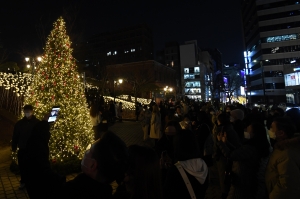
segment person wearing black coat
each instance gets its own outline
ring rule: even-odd
[[[18,153],[18,163],[20,171],[21,176],[20,185],[19,189],[23,189],[25,186],[25,179],[24,162],[25,152],[28,145],[28,140],[31,135],[33,130],[35,126],[40,120],[36,118],[33,114],[33,106],[29,105],[25,105],[23,109],[23,111],[25,116],[15,124],[12,139],[12,150],[13,152],[17,151],[17,148],[19,148]]]
[[[231,145],[227,139],[227,132],[221,133],[217,136],[217,144],[220,149],[225,157],[229,160],[233,162],[232,166],[231,171],[229,171],[230,175],[226,176],[228,180],[230,177],[230,184],[231,184],[227,199],[250,199],[254,198],[258,192],[258,185],[259,181],[257,177],[260,167],[261,158],[266,158],[269,154],[269,145],[266,132],[264,125],[257,123],[253,123],[247,127],[246,133],[249,135],[247,140],[241,147],[234,148],[227,147]]]
[[[175,158],[182,167],[188,178],[197,199],[205,198],[205,194],[208,187],[208,168],[204,160],[200,158],[201,154],[195,135],[192,131],[188,130],[181,130],[174,138],[174,154]],[[164,182],[163,189],[164,199],[171,199],[176,198],[185,199],[192,198],[185,183],[179,171],[175,165],[173,165],[167,169],[167,174]],[[161,166],[165,166],[163,158],[161,161]],[[163,168],[163,172],[165,172]]]
[[[217,137],[220,133],[225,132],[227,133],[227,138],[230,144],[230,145],[227,146],[232,149],[241,146],[241,143],[239,138],[237,134],[230,123],[229,117],[227,113],[222,113],[218,115],[217,114],[217,118],[216,122],[217,122],[213,130],[214,148],[214,159],[216,160],[216,164],[218,169],[220,185],[222,193],[222,198],[226,198],[229,191],[230,186],[229,188],[224,182],[225,178],[225,172],[228,162],[226,157],[225,157],[220,149],[217,144]]]
[[[55,194],[61,198],[92,199],[108,199],[112,198],[112,188],[110,184],[114,181],[118,181],[116,182],[119,183],[124,179],[126,170],[128,169],[128,151],[125,143],[117,136],[113,133],[108,131],[101,135],[101,138],[92,144],[91,148],[86,151],[81,163],[81,167],[82,173],[78,175],[72,180],[65,183]]]
[[[33,131],[31,136],[28,141],[24,159],[25,175],[26,176],[25,181],[27,192],[31,199],[40,198],[52,198],[52,194],[65,182],[65,177],[59,175],[53,172],[50,165],[49,156],[49,148],[48,144],[50,137],[50,127],[48,122],[47,122],[49,114],[48,116],[45,116],[44,120],[36,124]]]

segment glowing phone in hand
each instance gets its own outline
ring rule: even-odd
[[[48,119],[48,122],[51,123],[56,121],[57,119],[60,108],[59,106],[56,106],[52,107],[52,109],[50,113],[50,115]]]

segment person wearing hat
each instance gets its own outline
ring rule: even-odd
[[[15,124],[12,139],[12,151],[15,152],[17,151],[17,148],[19,148],[18,153],[18,163],[21,177],[19,189],[23,189],[25,187],[24,178],[24,167],[23,169],[24,162],[23,160],[27,145],[27,142],[35,126],[40,120],[39,120],[33,115],[34,111],[33,110],[33,106],[29,105],[25,105],[23,108],[23,112],[25,116]]]
[[[235,109],[230,112],[230,121],[232,124],[232,125],[240,140],[242,143],[244,140],[244,122],[243,124],[244,116],[244,112],[240,109]]]
[[[147,105],[144,105],[142,110],[139,115],[139,118],[138,118],[141,123],[144,134],[144,136],[143,140],[146,141],[149,137],[148,133],[150,124],[151,117],[151,113],[149,109],[148,111]]]

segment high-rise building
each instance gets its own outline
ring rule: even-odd
[[[180,58],[180,51],[178,42],[167,42],[166,44],[165,42],[165,47],[163,50],[159,51],[157,51],[156,55],[156,59],[158,62],[163,64],[174,69],[176,72],[176,78],[175,76],[176,82],[176,92],[177,94],[181,94],[180,86],[181,84],[181,77]]]
[[[3,44],[2,40],[1,31],[0,33],[0,49],[3,48]]]
[[[244,34],[245,50],[244,54],[245,58],[247,79],[247,86],[246,91],[249,102],[254,102],[277,103],[288,101],[293,102],[288,90],[300,84],[297,83],[293,84],[288,83],[289,79],[286,75],[296,70],[300,64],[300,33],[300,6],[299,1],[289,0],[244,0],[242,3],[242,17]],[[290,80],[294,81],[295,76],[290,74]]]
[[[213,88],[215,96],[215,98],[219,99],[220,97],[220,93],[222,90],[223,83],[223,79],[222,75],[223,71],[222,53],[216,48],[215,49],[209,48],[203,48],[200,50],[209,52],[209,53],[211,57],[215,62],[213,70],[214,72],[213,79],[214,77],[213,84]]]
[[[135,26],[123,28],[115,31],[102,33],[94,36],[89,39],[87,43],[88,58],[87,59],[90,65],[100,67],[107,66],[105,65],[120,64],[134,62],[142,61],[153,60],[153,47],[152,32],[150,28],[145,24],[141,24]]]

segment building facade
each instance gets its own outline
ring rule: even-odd
[[[209,48],[203,48],[202,51],[208,51],[214,63],[212,64],[214,65],[213,70],[214,71],[213,78],[214,76],[213,83],[213,89],[215,97],[215,99],[220,99],[220,94],[222,91],[223,83],[224,85],[222,73],[223,73],[223,67],[222,54],[216,47],[215,49]]]
[[[244,35],[245,47],[244,55],[245,59],[247,79],[247,85],[246,90],[249,102],[254,102],[277,103],[291,101],[289,93],[288,94],[289,86],[293,91],[293,85],[291,88],[285,79],[285,75],[287,72],[291,72],[300,65],[300,44],[300,33],[300,6],[299,1],[285,0],[245,0],[242,4],[242,14]]]
[[[206,100],[211,100],[211,92],[210,87],[212,84],[212,63],[210,64],[211,59],[203,55],[205,54],[201,52],[197,45],[197,41],[193,40],[194,41],[188,41],[184,44],[180,46],[180,54],[181,78],[181,85],[182,91],[187,97],[191,99]]]
[[[135,62],[142,61],[153,60],[153,45],[152,32],[150,28],[145,24],[141,24],[134,26],[128,27],[114,31],[102,33],[94,36],[90,38],[86,44],[86,50],[88,53],[85,60],[89,66],[95,67],[103,67],[109,65]]]

